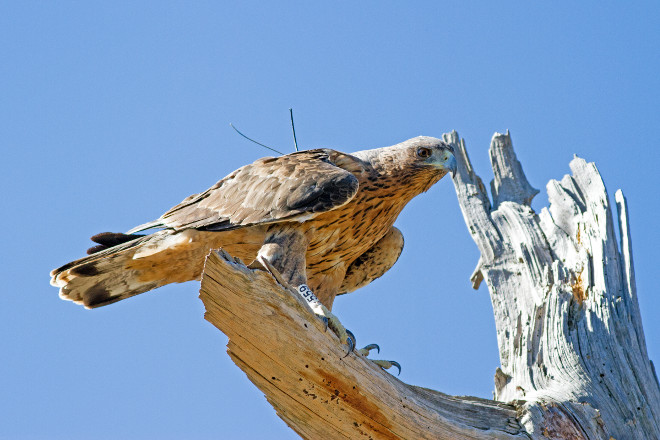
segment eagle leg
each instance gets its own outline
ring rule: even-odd
[[[324,305],[318,299],[307,285],[305,253],[309,242],[300,231],[291,227],[280,227],[271,229],[258,253],[257,260],[273,274],[277,281],[284,286],[298,286],[294,289],[303,297],[312,310],[338,337],[342,344],[348,344],[347,356],[354,350],[356,341],[354,335],[344,327],[336,316]]]
[[[321,303],[306,284],[302,284],[295,290],[300,294],[310,307],[314,313],[322,319],[327,325],[339,338],[342,343],[348,345],[348,349],[346,355],[350,354],[354,350],[356,343],[356,339],[352,332],[344,327],[336,316],[330,312],[328,308]]]
[[[383,369],[386,370],[390,369],[393,366],[398,368],[398,375],[400,375],[401,370],[401,366],[398,362],[390,360],[380,360],[368,359]],[[360,349],[356,352],[366,357],[368,356],[371,350],[376,349],[380,353],[380,347],[376,344],[370,344]]]

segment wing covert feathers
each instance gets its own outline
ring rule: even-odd
[[[164,214],[160,219],[137,228],[133,231],[159,226],[178,230],[190,228],[213,230],[227,230],[233,228],[300,218],[331,210],[350,201],[358,191],[358,180],[350,171],[336,165],[348,163],[356,169],[360,169],[360,161],[352,156],[327,149],[305,151],[275,158],[264,158],[243,167],[221,180],[204,192],[190,196]]]

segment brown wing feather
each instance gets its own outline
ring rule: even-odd
[[[357,178],[350,172],[336,165],[349,162],[354,168],[361,168],[359,159],[333,150],[320,149],[300,152],[274,158],[264,158],[237,170],[204,192],[187,198],[178,205],[170,209],[159,220],[144,226],[172,228],[178,230],[189,228],[200,228],[210,230],[225,230],[243,226],[293,219],[303,215],[329,211],[350,201],[357,192],[359,184]]]

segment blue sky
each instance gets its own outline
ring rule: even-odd
[[[546,204],[545,182],[565,175],[574,153],[596,163],[612,196],[621,187],[629,200],[639,298],[650,356],[660,360],[660,299],[657,294],[658,205],[657,178],[660,83],[660,5],[656,2],[554,2],[537,6],[526,2],[309,2],[25,2],[4,2],[0,7],[0,121],[3,251],[0,338],[0,438],[49,439],[296,438],[225,353],[226,337],[205,321],[196,283],[173,285],[92,312],[59,299],[47,276],[51,269],[83,255],[91,235],[105,230],[122,231],[154,218],[190,194],[203,190],[236,168],[269,153],[232,132],[230,122],[249,135],[278,149],[293,150],[287,108],[294,107],[299,145],[305,148],[328,147],[349,151],[391,145],[417,135],[438,136],[455,128],[466,140],[473,164],[486,183],[492,178],[486,151],[493,132],[511,130],[515,148],[531,183],[542,191],[533,204],[538,209]],[[362,344],[379,342],[382,356],[403,364],[402,381],[454,394],[490,397],[498,356],[491,305],[485,286],[475,293],[468,281],[479,255],[466,229],[450,181],[443,181],[411,203],[396,222],[407,240],[400,262],[382,280],[336,301],[334,310]]]

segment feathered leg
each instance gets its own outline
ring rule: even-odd
[[[305,256],[308,244],[306,237],[298,229],[287,227],[273,227],[269,232],[257,256],[257,261],[270,271],[280,284],[293,286],[308,304],[315,314],[323,320],[339,338],[341,342],[348,345],[348,353],[352,352],[355,346],[355,338],[352,333],[345,328],[334,314],[318,299],[307,285],[306,264]]]

